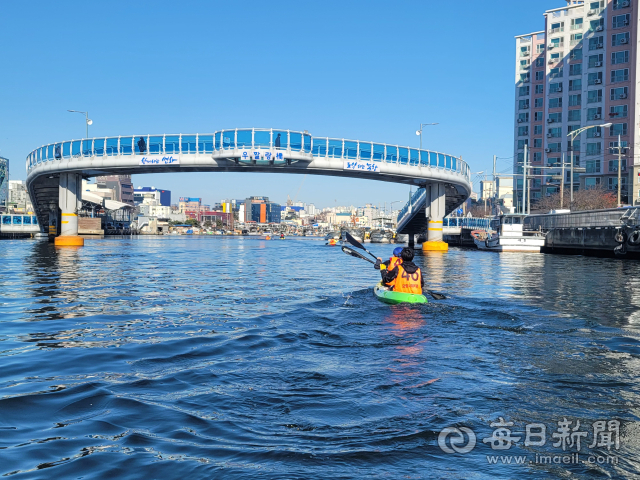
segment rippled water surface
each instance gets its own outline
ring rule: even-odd
[[[130,239],[87,240],[84,248],[67,250],[32,241],[0,241],[0,475],[16,478],[526,478],[638,478],[640,474],[640,356],[640,262],[532,254],[498,254],[459,249],[417,257],[432,290],[445,293],[449,299],[420,306],[389,306],[374,300],[372,289],[379,275],[368,263],[351,257],[317,239],[260,240],[256,238],[142,237]],[[552,436],[565,417],[587,433],[577,463],[540,463],[535,457],[567,454]],[[439,432],[446,427],[469,428],[477,435],[477,446],[469,453],[445,453],[438,445]],[[621,421],[618,448],[593,445],[592,424],[599,420]],[[500,417],[514,425],[507,428],[520,439],[509,450],[493,450],[489,441]],[[546,426],[546,444],[525,446],[525,424],[541,423]],[[523,465],[492,463],[494,455],[527,456]],[[389,256],[392,246],[370,245],[376,254]]]

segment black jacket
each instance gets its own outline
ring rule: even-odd
[[[396,279],[399,271],[397,267],[390,271],[386,270],[382,270],[381,273],[383,283],[388,284],[392,282]],[[409,274],[414,273],[420,268],[412,262],[408,261],[403,261],[402,266]],[[421,271],[420,279],[421,287],[424,287],[424,277]]]

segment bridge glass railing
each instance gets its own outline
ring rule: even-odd
[[[422,201],[422,197],[426,196],[426,188],[419,188],[411,197],[409,201],[400,211],[397,217],[397,223],[399,223],[403,218],[410,210],[414,206]]]
[[[5,214],[1,215],[2,221],[1,220],[2,225],[10,226],[11,225],[18,225],[37,226],[38,224],[37,217],[32,215],[18,215]]]
[[[443,226],[449,227],[453,227],[475,229],[490,229],[491,218],[469,217],[445,217],[443,220]]]
[[[177,134],[112,137],[76,140],[42,146],[29,154],[27,158],[28,169],[40,163],[55,160],[97,156],[124,156],[136,154],[211,154],[219,150],[248,149],[273,149],[308,153],[322,157],[350,159],[388,163],[456,172],[468,180],[470,179],[470,171],[468,165],[460,159],[443,153],[392,145],[335,138],[313,137],[306,132],[268,129],[246,129],[219,130],[211,134]]]

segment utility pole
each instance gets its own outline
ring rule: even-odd
[[[564,183],[564,177],[565,179],[564,172],[565,165],[564,162],[564,153],[562,153],[561,162],[561,173],[560,194],[560,198],[561,202],[560,203],[560,209],[564,208],[563,207],[563,203]]]
[[[497,187],[496,166],[496,155],[493,155],[493,195],[492,210],[492,214],[497,214],[497,201],[498,197],[497,192]]]
[[[619,133],[618,138],[618,170],[617,201],[618,207],[621,207],[621,153],[622,149],[621,144],[621,137]]]
[[[526,143],[524,146],[523,169],[523,192],[522,199],[523,197],[522,210],[522,214],[526,214],[527,198],[527,155],[528,146]]]

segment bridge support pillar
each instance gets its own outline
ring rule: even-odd
[[[423,251],[448,251],[448,244],[443,241],[443,221],[445,213],[445,185],[441,183],[433,183],[426,186],[427,192],[427,210],[425,213],[428,219],[427,241],[422,244]]]
[[[78,174],[69,173],[60,175],[59,186],[59,207],[61,211],[61,215],[60,236],[55,237],[55,246],[84,246],[84,239],[78,235],[78,217],[77,213],[81,205],[81,193],[82,177]]]

